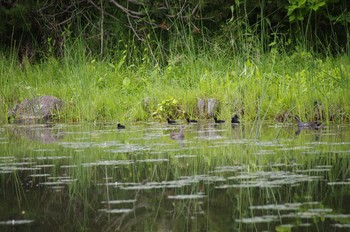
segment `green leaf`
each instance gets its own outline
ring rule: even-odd
[[[322,2],[319,2],[315,4],[311,7],[313,11],[317,11],[318,9],[326,4],[323,0]]]
[[[278,42],[274,41],[268,45],[271,46],[269,47],[276,45],[277,43]]]

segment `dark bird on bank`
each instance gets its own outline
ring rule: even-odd
[[[119,123],[117,125],[117,129],[125,129],[125,126]]]
[[[165,119],[167,120],[168,124],[176,124],[176,121],[174,120],[170,120],[169,118]]]
[[[177,132],[172,132],[170,135],[171,139],[177,140],[181,140],[184,139],[184,126],[181,126],[180,130],[177,134]]]
[[[199,121],[192,119],[186,118],[186,120],[188,124],[191,123],[196,123]]]
[[[215,115],[214,118],[215,123],[219,123],[217,124],[223,123],[226,121],[218,119],[217,118]]]
[[[298,115],[296,115],[295,118],[297,122],[298,128],[308,128],[317,130],[322,128],[323,126],[323,124],[319,122],[316,121],[312,122],[301,122],[301,121]]]
[[[238,120],[238,115],[236,114],[231,118],[231,122],[232,124],[236,123],[240,123],[239,118]]]

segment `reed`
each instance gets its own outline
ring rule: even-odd
[[[167,65],[162,67],[146,62],[137,66],[125,63],[124,58],[100,60],[86,54],[82,42],[77,41],[73,48],[67,49],[67,54],[62,60],[50,57],[39,63],[19,65],[9,57],[0,56],[0,103],[0,122],[4,124],[7,120],[7,112],[16,103],[24,99],[44,95],[54,95],[64,100],[67,104],[62,116],[66,122],[79,121],[112,121],[116,120],[129,121],[143,121],[152,120],[151,114],[156,110],[157,104],[166,99],[173,98],[178,101],[181,109],[192,115],[196,116],[196,103],[198,98],[215,98],[220,101],[219,117],[230,118],[233,113],[238,113],[240,117],[246,121],[254,121],[273,120],[283,115],[291,116],[297,114],[304,118],[311,120],[318,111],[322,111],[324,121],[348,122],[350,117],[348,100],[350,96],[348,89],[350,62],[346,55],[335,57],[322,58],[316,54],[302,50],[298,50],[292,53],[280,52],[276,50],[257,56],[244,57],[240,56],[229,57],[227,54],[221,57],[215,55],[215,49],[196,54],[187,53],[170,56]],[[322,107],[316,110],[313,105],[316,100]]]

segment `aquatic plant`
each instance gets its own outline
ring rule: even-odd
[[[71,48],[75,55],[68,53],[66,57],[60,60],[52,57],[39,63],[20,67],[16,62],[4,56],[0,56],[0,94],[0,121],[4,124],[7,120],[7,111],[24,99],[45,95],[52,95],[64,100],[67,104],[65,110],[60,116],[65,121],[109,121],[116,120],[143,121],[152,120],[152,113],[157,121],[169,117],[178,118],[185,112],[194,117],[198,115],[197,102],[198,98],[214,98],[220,101],[220,116],[227,120],[236,112],[247,122],[277,119],[281,121],[292,121],[292,115],[298,114],[302,118],[312,118],[321,113],[324,121],[347,122],[350,117],[350,107],[346,99],[350,99],[348,88],[349,82],[348,74],[350,67],[349,60],[346,55],[335,57],[321,57],[316,54],[299,49],[290,53],[274,50],[270,53],[247,57],[239,56],[233,57],[221,55],[222,49],[210,51],[211,56],[205,51],[195,54],[182,54],[179,59],[175,54],[169,57],[169,61],[176,60],[163,67],[147,63],[137,66],[124,63],[110,66],[112,60],[99,60],[84,54],[84,46],[77,42],[76,49]],[[319,104],[318,109],[313,105],[316,100]]]

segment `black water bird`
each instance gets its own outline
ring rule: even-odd
[[[236,124],[240,123],[239,118],[238,120],[238,116],[236,113],[231,119],[231,124]]]
[[[184,139],[184,126],[181,126],[180,130],[177,134],[177,132],[173,132],[170,134],[170,138],[176,140],[180,140]]]
[[[186,118],[186,120],[188,124],[191,123],[196,123],[199,121],[192,119]]]
[[[312,122],[301,122],[301,121],[298,115],[295,115],[295,118],[297,122],[298,128],[308,128],[317,130],[322,128],[323,126],[323,124],[319,122],[316,121]]]
[[[175,120],[171,120],[168,118],[166,119],[168,124],[176,124],[176,121]]]
[[[119,123],[117,125],[117,129],[125,129],[125,126]]]
[[[217,117],[215,116],[213,117],[216,124],[217,122],[218,124],[223,123],[226,121],[224,120],[217,119]]]

